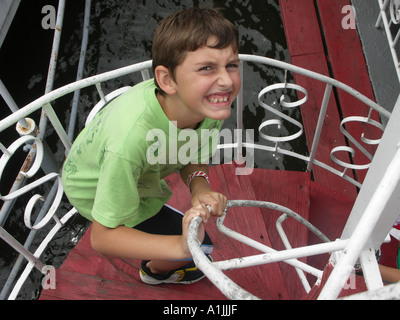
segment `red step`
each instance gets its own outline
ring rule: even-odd
[[[356,29],[344,29],[341,22],[348,13],[342,14],[342,8],[351,5],[350,0],[337,0],[333,1],[317,0],[317,7],[322,26],[330,67],[334,78],[348,85],[374,101],[374,94],[369,76],[361,43]],[[370,109],[362,102],[342,90],[337,90],[338,102],[343,118],[353,116],[357,116],[368,117]],[[373,155],[377,147],[362,143],[361,138],[362,134],[371,139],[379,139],[382,135],[382,131],[373,126],[359,123],[355,124],[349,124],[346,127],[347,131],[364,147]],[[365,164],[371,161],[350,142],[350,146],[356,150],[353,160],[355,164]],[[364,180],[367,170],[359,170],[356,177],[361,184]],[[379,115],[375,110],[370,117],[379,122]]]
[[[285,171],[285,174],[278,174],[270,170],[257,170],[250,178],[254,189],[256,198],[263,201],[272,202],[286,207],[294,211],[307,220],[308,220],[310,203],[309,197],[310,187],[310,174],[301,172],[297,172]],[[283,224],[284,230],[293,248],[305,246],[308,244],[308,229],[293,219],[289,218]],[[306,294],[305,290],[294,268],[283,262],[282,261],[279,265],[284,275],[285,283],[290,295],[291,299],[300,299]],[[276,228],[275,224],[277,220],[283,213],[266,209],[262,209],[263,218],[274,249],[279,250],[284,250],[285,248]],[[302,261],[307,263],[306,259],[300,259]]]
[[[225,298],[215,286],[207,279],[189,286],[169,285],[162,285],[155,287],[143,284],[140,280],[138,273],[140,261],[134,260],[127,261],[119,259],[111,259],[97,253],[90,247],[90,228],[69,255],[66,260],[57,272],[56,279],[57,289],[42,291],[41,300],[52,299],[117,299],[123,297],[127,299],[178,299],[221,299]],[[230,271],[226,274],[240,286],[262,299],[275,300],[290,298],[278,264],[260,266]],[[210,168],[210,180],[214,189],[227,195],[229,199],[256,199],[249,176],[236,176],[234,165],[222,165]],[[263,215],[259,208],[231,208],[225,221],[226,226],[267,245],[271,246],[271,242],[265,226]],[[210,221],[207,226],[207,231],[213,240],[215,249],[213,255],[215,261],[246,256],[260,253],[258,251],[223,235],[217,230],[215,222]],[[174,191],[174,195],[169,203],[183,211],[189,207],[190,194],[178,175],[174,174],[167,179]],[[270,171],[269,178],[274,174],[284,176],[286,172]],[[260,174],[261,170],[256,170],[254,174]],[[275,187],[269,184],[266,188]]]
[[[134,260],[112,259],[99,254],[90,247],[90,228],[57,272],[56,277],[57,289],[42,291],[41,300],[52,299],[129,299],[152,300],[157,299],[180,300],[184,299],[219,300],[226,298],[207,278],[190,286],[169,285],[151,286],[143,284],[138,277],[140,261]],[[272,202],[288,207],[308,220],[318,228],[331,240],[339,238],[355,199],[311,181],[308,173],[255,169],[251,176],[236,176],[234,166],[223,165],[210,168],[210,180],[215,190],[225,193],[231,199],[253,199]],[[239,285],[260,298],[269,300],[315,298],[320,291],[321,287],[314,287],[308,298],[293,268],[283,263],[240,269],[227,272],[228,276]],[[278,250],[284,249],[281,241],[276,232],[275,221],[281,214],[267,209],[253,208],[230,208],[226,220],[226,226]],[[223,235],[216,229],[215,221],[207,224],[207,231],[213,240],[215,249],[213,255],[215,261],[230,259],[260,253],[245,245]],[[283,226],[293,248],[321,242],[312,235],[296,221],[288,219]],[[175,191],[170,203],[179,209],[185,210],[191,197],[179,176],[175,173],[167,181]],[[306,262],[330,274],[330,268],[326,269],[329,256],[327,255],[308,257]],[[309,277],[311,286],[315,281],[314,277]],[[362,281],[357,277],[357,283]]]
[[[330,76],[327,62],[317,14],[314,0],[280,0],[280,4],[285,31],[291,62],[294,65],[299,66],[326,76]],[[318,149],[315,158],[343,172],[343,169],[332,161],[330,157],[330,152],[334,147],[341,146],[346,146],[346,142],[339,129],[341,121],[336,100],[333,93],[330,99]],[[308,101],[301,107],[304,128],[308,144],[310,149],[312,144],[318,119],[318,117],[324,94],[326,85],[318,81],[300,75],[294,74],[295,83],[308,90],[309,97]],[[315,181],[332,189],[351,196],[356,196],[357,192],[355,187],[341,178],[332,174],[317,166],[314,166],[313,171]],[[340,159],[350,164],[349,154],[342,154]],[[335,9],[335,1],[324,1]],[[341,23],[340,20],[330,20],[334,23]]]
[[[352,295],[366,291],[367,289],[365,282],[363,277],[359,275],[353,274],[353,279],[349,281],[345,287],[341,291],[338,298],[340,298]],[[333,270],[333,266],[329,263],[324,270],[323,276],[320,283],[319,283],[314,286],[306,297],[304,297],[304,300],[316,300],[320,294],[329,277]]]
[[[311,181],[310,190],[310,212],[309,221],[332,241],[340,238],[345,225],[350,214],[355,201],[355,198],[350,197],[327,187]],[[313,266],[321,270],[327,265],[329,258],[329,254],[314,256],[308,257],[308,262]],[[321,243],[320,239],[310,232],[309,237],[309,245]]]

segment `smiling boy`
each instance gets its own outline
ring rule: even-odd
[[[147,284],[172,283],[193,283],[204,277],[203,273],[194,266],[187,244],[188,227],[193,217],[201,216],[206,224],[210,215],[221,216],[226,205],[227,197],[211,190],[208,180],[208,167],[200,156],[206,147],[210,158],[214,152],[207,142],[199,145],[197,155],[187,163],[180,163],[167,158],[167,163],[149,163],[146,155],[153,142],[146,140],[147,133],[155,128],[165,131],[167,147],[173,143],[177,145],[178,150],[186,142],[170,140],[177,138],[168,136],[168,127],[173,124],[179,132],[185,131],[192,132],[200,136],[203,129],[221,129],[222,121],[230,116],[232,102],[236,97],[240,88],[238,30],[216,11],[194,8],[181,11],[162,21],[156,31],[153,46],[153,70],[155,79],[140,83],[107,105],[82,132],[75,141],[63,168],[63,186],[70,201],[82,215],[92,221],[91,238],[92,247],[102,254],[124,258],[143,259],[140,278]],[[192,208],[183,215],[166,205],[171,193],[163,178],[177,170],[190,190]],[[201,226],[199,235],[205,254],[211,254],[212,242]]]

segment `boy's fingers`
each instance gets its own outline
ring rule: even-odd
[[[218,217],[222,216],[226,206],[226,198],[224,197],[222,197],[216,201],[213,201],[212,205],[210,205],[211,210],[210,211],[213,217],[214,216]]]

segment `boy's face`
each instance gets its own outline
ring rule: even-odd
[[[235,99],[240,89],[241,82],[240,78],[238,53],[233,50],[231,46],[224,49],[216,49],[210,48],[215,42],[215,38],[211,37],[206,45],[192,52],[188,52],[183,62],[176,68],[175,75],[175,83],[177,110],[179,109],[182,115],[191,116],[196,123],[200,122],[206,117],[217,120],[227,119],[230,115],[231,109],[231,105]]]

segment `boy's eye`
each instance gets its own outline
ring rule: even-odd
[[[206,71],[204,72],[211,71],[213,68],[211,66],[205,66],[199,69],[201,70],[198,71]]]
[[[235,63],[231,63],[233,64],[228,64],[226,68],[230,71],[237,71],[239,69],[239,65]]]

